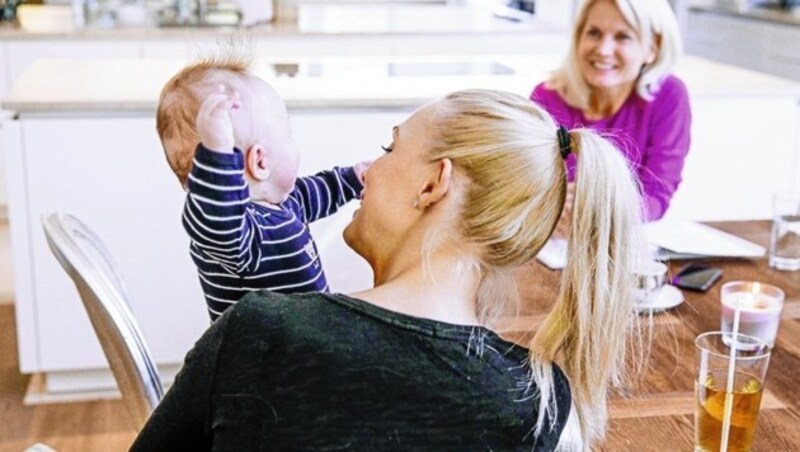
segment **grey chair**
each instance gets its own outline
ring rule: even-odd
[[[128,296],[123,281],[103,243],[93,232],[74,216],[61,213],[52,213],[42,217],[42,224],[50,249],[75,284],[112,371],[135,428],[139,431],[164,395],[159,374],[147,345],[128,304]]]

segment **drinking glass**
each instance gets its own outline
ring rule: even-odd
[[[727,452],[745,452],[751,450],[770,356],[770,345],[756,337],[724,332],[708,332],[698,336],[695,341],[698,356],[697,379],[695,383],[697,402],[697,409],[695,417],[695,452],[719,451],[723,443],[725,411],[726,402],[732,404],[727,435]],[[727,383],[731,349],[727,345],[735,340],[748,346],[738,347],[733,362],[734,368],[732,392],[727,393]]]
[[[776,193],[773,198],[773,217],[769,251],[769,265],[779,270],[792,271],[800,270],[800,192],[788,192],[784,193]]]

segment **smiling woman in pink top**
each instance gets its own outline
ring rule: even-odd
[[[642,187],[643,215],[646,220],[656,220],[663,216],[680,182],[685,157],[689,149],[691,116],[688,94],[685,85],[671,73],[682,47],[675,17],[666,0],[585,0],[579,9],[569,52],[563,65],[545,82],[535,87],[530,98],[548,111],[558,123],[568,128],[588,127],[601,132],[617,144],[638,176]],[[571,174],[575,169],[575,159],[570,157],[568,164]],[[563,231],[570,215],[564,215],[559,229]]]

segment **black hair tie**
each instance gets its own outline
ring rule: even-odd
[[[560,154],[565,160],[571,152],[571,143],[568,129],[561,125],[558,127],[557,134]]]

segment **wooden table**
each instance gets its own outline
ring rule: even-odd
[[[615,394],[610,402],[611,418],[606,441],[596,449],[606,451],[692,451],[694,444],[694,414],[696,406],[694,391],[696,356],[694,340],[699,333],[720,329],[720,288],[723,283],[735,280],[752,280],[776,285],[784,290],[786,298],[777,340],[771,358],[754,441],[754,451],[800,451],[800,272],[784,272],[771,269],[765,258],[756,260],[726,259],[707,259],[703,262],[723,268],[723,277],[706,293],[684,292],[685,302],[676,308],[654,316],[653,340],[646,370],[626,394]],[[524,302],[523,321],[514,323],[520,327],[509,336],[515,339],[523,337],[540,322],[554,296],[560,274],[533,263],[520,274],[520,284]],[[765,246],[769,243],[770,222],[766,221],[710,223],[710,225]],[[669,266],[673,274],[685,262],[673,260]]]

